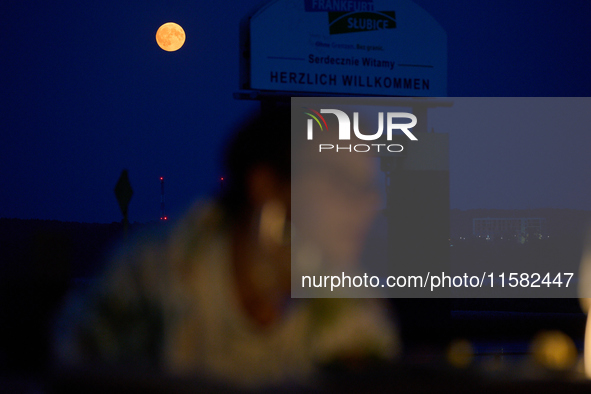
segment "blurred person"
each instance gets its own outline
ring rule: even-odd
[[[314,247],[321,256],[321,267],[315,267],[325,273],[332,272],[340,275],[342,270],[355,270],[359,268],[360,257],[365,245],[365,239],[379,208],[380,198],[378,191],[377,169],[375,159],[370,153],[348,151],[347,148],[361,142],[353,135],[349,141],[339,141],[334,133],[320,132],[314,138],[313,144],[301,137],[298,142],[292,139],[292,144],[296,144],[295,154],[292,158],[292,202],[293,222],[296,229],[298,246]],[[328,118],[328,127],[332,130],[339,129],[334,118]],[[335,148],[318,151],[320,146],[341,146],[339,152]]]
[[[239,129],[227,149],[225,161],[226,173],[224,190],[216,202],[196,204],[163,239],[143,238],[131,243],[118,252],[95,288],[83,296],[72,297],[56,327],[55,348],[58,361],[63,366],[100,365],[155,368],[166,375],[200,377],[238,387],[255,388],[313,381],[320,367],[341,360],[377,359],[392,360],[400,351],[396,328],[381,303],[370,299],[291,299],[291,254],[290,110],[278,107],[274,111],[256,116]],[[352,240],[358,238],[366,220],[352,217],[352,222],[338,223],[346,229],[343,236],[318,242],[331,254],[335,243],[349,242],[350,252],[359,247]],[[316,215],[324,215],[320,204]]]

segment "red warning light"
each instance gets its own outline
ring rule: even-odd
[[[221,177],[221,181],[225,180],[223,179],[225,178]]]
[[[164,220],[167,220],[167,217],[165,215]]]
[[[163,177],[160,177],[160,180],[163,180]]]

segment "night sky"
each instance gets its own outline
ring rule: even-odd
[[[4,1],[0,7],[0,52],[2,79],[0,86],[0,166],[2,179],[0,191],[0,217],[50,219],[86,222],[116,222],[122,218],[112,190],[122,169],[127,167],[134,192],[129,211],[130,221],[148,222],[159,218],[160,189],[159,176],[165,176],[168,216],[176,219],[196,198],[206,198],[219,188],[221,149],[234,125],[259,106],[257,102],[235,100],[232,95],[238,88],[239,20],[261,2],[257,0],[222,2],[156,1],[128,2],[107,0],[90,2],[65,0],[57,2],[18,1]],[[448,95],[457,97],[589,96],[591,91],[590,65],[591,2],[525,0],[463,1],[415,0],[443,26],[448,35]],[[451,134],[451,208],[537,208],[542,207],[591,209],[591,136],[589,124],[526,138],[512,138],[501,127],[495,135],[476,130],[471,138],[459,140]],[[188,40],[178,52],[164,52],[155,43],[155,32],[161,24],[172,21],[182,25]]]

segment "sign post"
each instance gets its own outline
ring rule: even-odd
[[[127,238],[129,221],[128,223],[128,206],[133,194],[133,190],[130,183],[128,175],[128,172],[125,168],[122,172],[114,189],[114,192],[120,207],[123,217],[122,221],[124,230],[124,237]]]

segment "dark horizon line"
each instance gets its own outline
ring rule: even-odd
[[[575,211],[591,213],[591,209],[564,208],[546,207],[540,207],[536,208],[471,208],[467,209],[459,208],[450,208],[449,212],[456,211],[465,212],[483,210],[510,211],[525,211],[546,210],[569,211]],[[34,221],[58,222],[67,223],[97,224],[115,224],[113,223],[121,224],[122,221],[91,222],[70,220],[54,219],[30,218],[8,217],[0,217],[0,220],[11,220]],[[164,221],[158,218],[147,221],[134,221],[129,224],[151,224],[163,222],[168,223],[174,222],[174,219]]]

